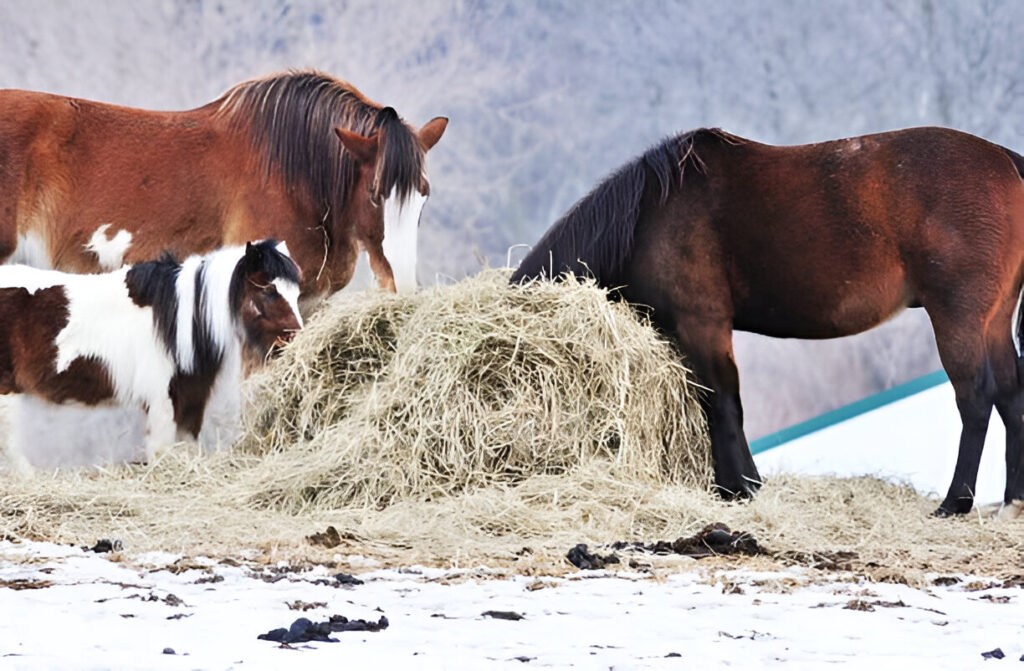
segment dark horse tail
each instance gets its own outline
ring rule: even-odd
[[[1024,157],[1017,153],[1005,147],[1000,147],[1012,161],[1022,179],[1024,179]]]
[[[703,134],[726,135],[718,130],[698,129],[668,139],[650,149],[612,174],[581,199],[547,231],[511,276],[511,283],[519,283],[525,279],[544,277],[554,278],[564,273],[593,277],[601,286],[612,288],[620,284],[621,269],[632,253],[635,229],[640,213],[641,200],[651,173],[658,180],[661,202],[667,198],[672,187],[680,182],[687,163],[702,166],[694,151],[694,143]]]
[[[1013,334],[1015,337],[1015,347],[1017,354],[1017,371],[1019,380],[1024,380],[1024,336],[1024,287],[1018,297],[1017,305],[1014,315],[1014,323],[1012,324]],[[1000,147],[1012,161],[1017,170],[1020,177],[1024,180],[1024,157],[1017,153],[1005,147]]]

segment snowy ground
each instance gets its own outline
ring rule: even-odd
[[[498,577],[485,569],[459,571],[431,569],[371,570],[360,575],[365,584],[342,587],[324,567],[298,572],[199,562],[167,571],[177,557],[163,555],[122,558],[49,543],[0,543],[0,669],[164,669],[293,668],[462,669],[543,667],[592,669],[679,668],[818,668],[834,662],[860,668],[964,669],[1009,663],[1015,668],[1024,651],[1024,613],[1020,606],[1022,587],[1003,587],[987,579],[919,589],[890,584],[866,584],[841,575],[824,585],[803,571],[764,573],[707,569],[696,561],[653,573],[581,573],[562,578]],[[256,637],[304,616],[317,623],[334,614],[375,621],[385,615],[391,626],[380,632],[337,632],[338,642],[295,643],[290,649]],[[999,647],[1007,656],[1000,662],[983,659],[982,653]],[[482,615],[487,611],[515,612],[523,619],[511,620]],[[289,608],[297,602],[316,605],[305,611]]]

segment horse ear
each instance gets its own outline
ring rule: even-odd
[[[246,243],[245,255],[245,259],[254,262],[259,262],[262,257],[262,250],[256,245],[254,245],[251,241]]]
[[[418,133],[419,139],[425,150],[430,150],[439,140],[447,127],[448,121],[448,117],[435,117],[421,128]]]
[[[344,148],[352,154],[358,162],[372,164],[376,159],[378,144],[378,140],[376,135],[368,137],[359,134],[340,127],[335,127],[335,130]]]

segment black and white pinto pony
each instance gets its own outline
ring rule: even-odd
[[[303,324],[297,306],[301,276],[284,243],[268,240],[226,248],[179,262],[169,256],[102,274],[78,275],[17,265],[0,266],[0,394],[25,393],[36,403],[96,407],[116,405],[134,413],[145,412],[145,457],[152,460],[156,449],[190,437],[211,449],[219,439],[219,422],[237,420],[244,361],[268,356],[274,347],[290,340]],[[209,421],[208,405],[219,407],[218,421]],[[38,435],[45,427],[20,427]]]

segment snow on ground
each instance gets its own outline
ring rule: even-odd
[[[957,455],[961,424],[951,384],[947,382],[795,439],[756,455],[755,462],[763,476],[786,472],[807,475],[835,475],[841,477],[868,475],[909,484],[922,494],[944,496],[951,481]],[[988,428],[976,489],[976,503],[987,504],[1002,501],[1005,482],[1005,430],[997,414],[993,412]]]
[[[1021,587],[1005,588],[988,579],[917,589],[903,585],[863,583],[838,573],[834,582],[821,583],[802,569],[771,573],[706,568],[695,561],[652,573],[580,573],[561,578],[501,577],[485,569],[465,570],[415,569],[370,571],[359,576],[365,584],[342,587],[325,567],[298,572],[209,563],[176,572],[165,569],[178,557],[154,555],[111,561],[115,557],[51,543],[0,542],[0,669],[203,669],[338,668],[415,669],[550,668],[607,669],[763,668],[814,669],[837,663],[860,668],[970,669],[997,663],[981,654],[1000,647],[1013,667],[1024,652],[1024,616]],[[381,632],[335,632],[338,642],[301,643],[289,649],[256,637],[305,616],[317,623],[335,614],[376,621],[384,614],[391,625]],[[514,612],[523,619],[510,620],[481,615],[486,611]],[[305,612],[288,608],[295,601],[319,605]],[[259,577],[284,576],[270,583]]]

